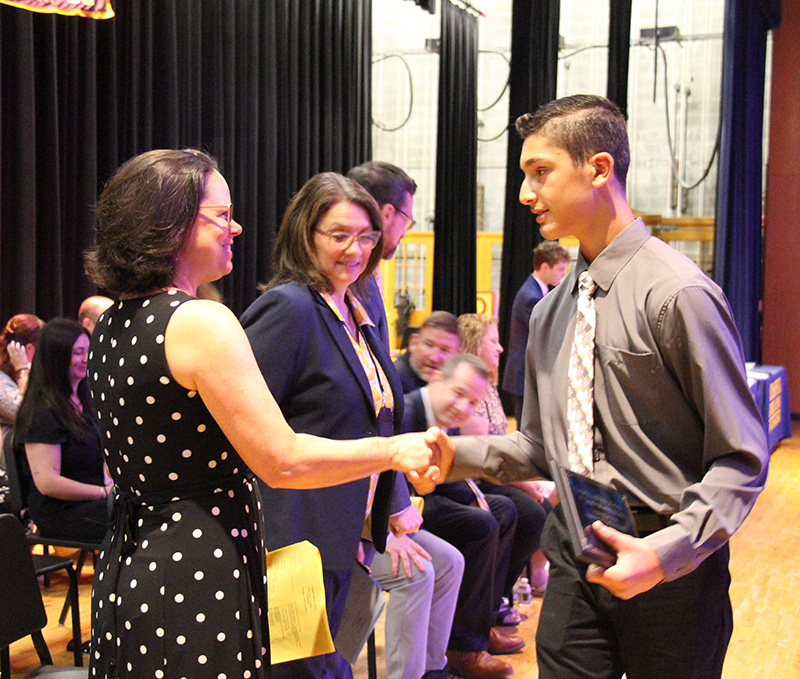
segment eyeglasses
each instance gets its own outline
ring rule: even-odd
[[[227,204],[213,205],[201,205],[198,210],[211,209],[226,209],[226,215],[217,215],[218,218],[221,217],[225,220],[225,228],[229,231],[231,230],[232,214],[232,203]]]
[[[416,222],[413,218],[406,213],[400,208],[396,206],[394,206],[397,212],[398,212],[407,219],[405,227],[406,232],[407,231],[413,228]]]
[[[317,232],[329,238],[331,242],[337,249],[346,250],[356,241],[362,249],[372,250],[376,246],[382,235],[379,231],[370,231],[357,234],[353,234],[346,232],[330,232],[317,230]]]

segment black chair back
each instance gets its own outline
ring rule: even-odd
[[[18,519],[10,514],[2,514],[0,518],[0,595],[0,648],[5,648],[12,643],[45,627],[47,623],[47,617],[35,571],[28,541],[24,530]]]
[[[72,559],[52,556],[32,555],[25,531],[19,520],[11,514],[1,514],[0,519],[0,620],[0,678],[10,679],[11,674],[9,645],[30,634],[41,663],[49,667],[37,669],[25,679],[37,677],[56,675],[64,679],[88,679],[88,670],[81,667],[52,667],[52,658],[41,630],[47,625],[47,616],[39,586],[37,575],[66,569],[70,580],[69,593],[73,608],[73,640],[75,665],[82,665],[80,614],[78,610],[78,582]]]
[[[8,429],[3,436],[3,456],[6,462],[6,470],[8,478],[9,492],[6,498],[6,507],[20,519],[22,511],[27,505],[27,493],[30,481],[25,475],[23,471],[25,467],[20,455],[24,455],[24,447],[13,445],[13,429]]]

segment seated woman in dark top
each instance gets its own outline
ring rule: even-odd
[[[32,363],[28,388],[17,415],[16,441],[24,445],[28,465],[27,471],[34,482],[29,484],[27,500],[31,517],[43,536],[79,540],[102,541],[108,522],[107,500],[111,484],[106,485],[99,435],[86,378],[89,334],[78,322],[70,319],[54,319],[47,324],[40,335]]]

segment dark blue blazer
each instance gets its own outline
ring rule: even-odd
[[[427,421],[420,388],[405,395],[404,400],[404,410],[402,424],[402,429],[403,433],[416,432],[425,432],[428,428]]]
[[[426,431],[428,427],[424,405],[420,389],[405,395],[405,400],[403,420],[403,433]],[[433,494],[443,496],[461,504],[471,505],[476,497],[465,481],[455,481],[438,484]],[[454,436],[460,435],[460,430],[456,428],[451,428],[446,430],[449,435]]]
[[[370,275],[366,283],[366,294],[358,294],[355,290],[351,290],[358,297],[376,328],[379,337],[386,349],[390,354],[390,342],[388,322],[386,316],[382,292],[375,277]],[[410,496],[407,483],[403,474],[398,472],[395,483],[393,496],[389,512],[393,514],[400,512],[410,504]],[[396,373],[394,364],[389,368]],[[388,372],[387,367],[383,366],[384,370]]]
[[[531,313],[536,303],[544,297],[539,284],[531,274],[520,288],[515,297],[512,307],[512,315],[509,335],[508,352],[503,374],[502,387],[504,391],[517,396],[523,396],[524,390],[525,355],[528,337]]]
[[[410,352],[406,351],[405,353],[400,355],[394,363],[394,365],[402,383],[403,392],[407,394],[417,390],[428,384],[416,374],[410,364]]]
[[[287,283],[268,290],[245,311],[241,319],[260,368],[289,425],[296,431],[337,439],[353,439],[378,435],[378,429],[370,386],[343,325],[318,293],[304,285]],[[274,489],[261,482],[267,548],[274,549],[307,539],[320,549],[324,569],[350,571],[356,555],[364,521],[369,484],[368,478],[315,490]],[[386,539],[388,516],[394,482],[394,472],[383,472],[379,481],[373,508],[373,542],[382,550]],[[364,328],[364,334],[376,359],[384,369],[395,400],[394,419],[395,431],[400,432],[403,404],[402,389],[384,345],[372,328]]]

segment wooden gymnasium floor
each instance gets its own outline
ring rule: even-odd
[[[723,674],[724,679],[800,679],[800,560],[800,423],[795,423],[792,438],[787,440],[774,452],[768,485],[745,524],[733,538],[731,568],[733,579],[731,594],[733,602],[735,626]],[[49,622],[44,634],[56,665],[70,665],[73,656],[65,651],[70,636],[70,626],[59,627],[57,620],[66,591],[66,578],[57,574],[44,596]],[[537,675],[534,646],[534,638],[540,603],[535,600],[529,611],[529,618],[517,630],[529,643],[521,653],[505,657],[513,664],[516,678],[534,679]],[[11,645],[12,679],[20,679],[39,664],[29,638]],[[89,600],[92,572],[90,565],[85,568],[81,583],[81,616],[85,638],[89,637]],[[383,623],[381,619],[377,632],[379,677],[386,678],[383,663]],[[365,651],[355,667],[355,679],[367,679]]]

